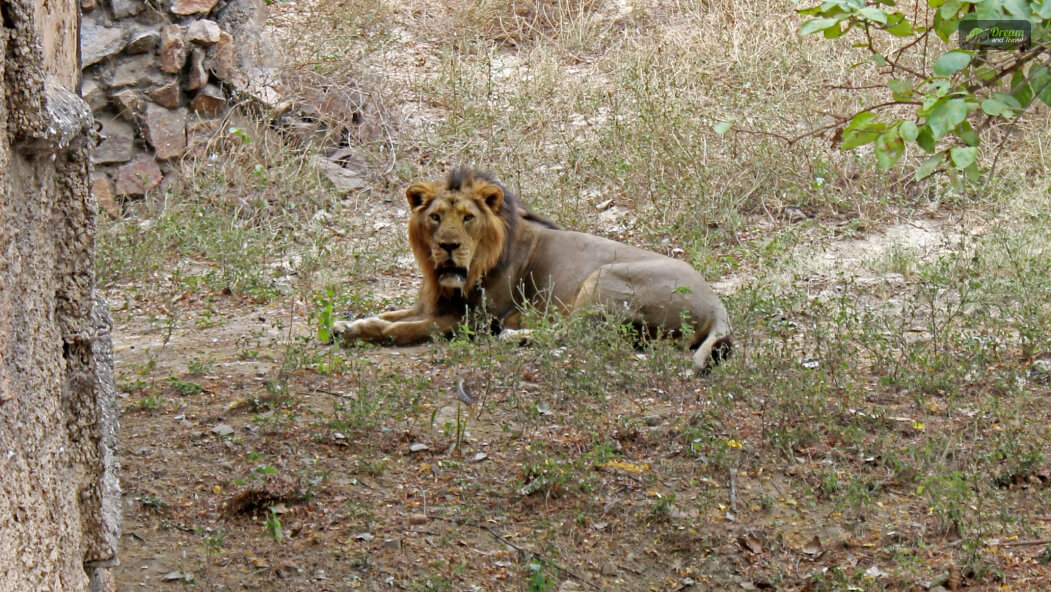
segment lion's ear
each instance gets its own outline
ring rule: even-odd
[[[484,200],[485,204],[495,213],[499,213],[504,197],[504,191],[497,185],[485,182],[475,183],[474,189],[475,193]]]
[[[415,209],[434,196],[434,191],[431,183],[417,183],[410,186],[406,191],[406,197],[411,209]]]

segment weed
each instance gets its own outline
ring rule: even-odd
[[[277,542],[283,541],[283,536],[282,525],[278,517],[278,513],[273,508],[269,508],[264,524],[264,531],[266,535]]]
[[[203,392],[204,388],[197,383],[181,380],[172,374],[168,379],[170,386],[174,389],[176,393],[182,396],[186,396],[196,394]]]

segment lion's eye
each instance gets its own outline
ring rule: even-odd
[[[431,214],[430,219],[435,222],[440,222],[440,215],[436,214]]]
[[[472,214],[466,214],[463,219],[465,223],[472,220],[476,217]]]

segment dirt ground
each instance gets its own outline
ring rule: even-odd
[[[181,303],[191,316],[172,329],[141,314],[117,291],[108,295],[120,320],[115,328],[118,377],[147,383],[126,385],[121,430],[125,522],[117,580],[121,590],[184,588],[203,590],[711,590],[804,589],[822,569],[871,568],[874,589],[923,589],[960,580],[959,568],[951,561],[952,542],[922,547],[917,574],[941,573],[941,580],[891,579],[879,567],[889,541],[929,539],[934,522],[901,521],[901,515],[926,516],[923,500],[889,484],[894,503],[869,518],[869,526],[841,525],[835,505],[801,501],[800,469],[832,453],[825,443],[773,471],[729,471],[715,475],[684,448],[681,430],[704,423],[710,401],[705,379],[690,379],[681,393],[641,392],[632,399],[613,400],[591,426],[572,420],[574,401],[538,391],[536,356],[525,347],[521,365],[502,359],[484,371],[449,359],[450,343],[355,351],[359,371],[329,374],[286,364],[290,341],[310,342],[306,304],[290,298],[261,307],[234,297],[197,302],[191,294]],[[902,242],[934,252],[952,233],[931,220],[829,245],[826,259],[808,254],[826,278],[863,269],[863,262]],[[578,453],[602,431],[614,460],[595,457],[580,476],[560,465],[528,469],[539,442],[549,452]],[[390,382],[390,371],[404,382],[381,393],[392,410],[378,423],[352,425],[338,408],[354,406],[373,380]],[[757,415],[743,406],[721,430],[735,441],[755,440],[763,428]],[[1036,560],[1043,546],[1005,548],[1031,582],[1049,581]],[[476,397],[506,368],[523,375],[511,387],[495,385],[484,400],[471,407],[456,400],[458,382]],[[288,371],[286,392],[275,392],[273,380]],[[732,290],[736,278],[723,278],[721,286]],[[905,526],[885,533],[883,523]],[[200,320],[225,319],[212,327]]]

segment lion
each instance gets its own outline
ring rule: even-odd
[[[564,230],[531,210],[490,174],[467,168],[455,168],[443,182],[420,182],[407,187],[406,196],[411,212],[408,228],[409,241],[423,279],[414,306],[352,321],[336,321],[332,332],[343,341],[358,340],[406,345],[449,334],[475,313],[494,320],[494,329],[519,327],[520,313],[527,307],[566,314],[598,308],[620,316],[649,335],[675,336],[695,351],[692,366],[701,374],[732,353],[731,325],[724,305],[699,273],[685,262],[594,235]]]

